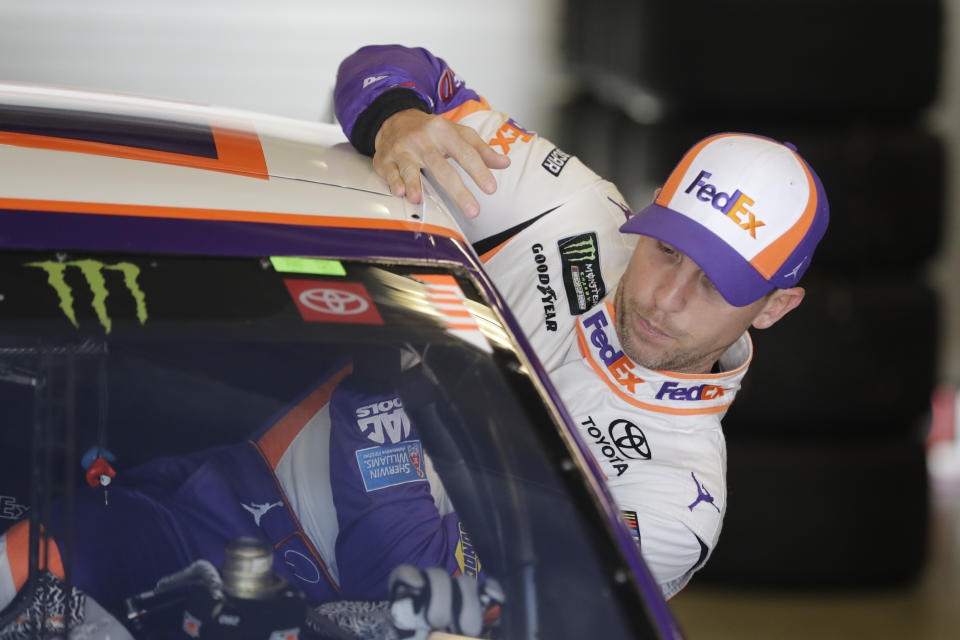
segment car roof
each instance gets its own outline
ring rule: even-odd
[[[354,151],[337,125],[307,122],[249,112],[131,96],[18,84],[0,84],[0,163],[5,177],[0,209],[11,211],[276,224],[428,233],[462,240],[462,232],[434,192],[429,191],[422,204],[413,205],[390,194],[384,182],[373,172],[370,160]],[[0,246],[23,246],[22,242],[10,244],[10,234],[0,234]]]

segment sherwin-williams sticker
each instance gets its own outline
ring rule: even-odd
[[[271,264],[277,272],[292,273],[297,273],[332,276],[346,276],[346,271],[341,262],[337,260],[294,257],[270,257]]]
[[[564,238],[558,241],[558,248],[561,259],[561,270],[571,315],[579,315],[596,305],[605,295],[605,286],[601,276],[599,251],[597,237],[594,232]]]
[[[395,445],[375,447],[357,450],[356,455],[361,475],[367,492],[373,491],[407,483],[426,480],[423,464],[422,448],[419,440],[410,440]]]
[[[316,322],[331,322],[361,324],[385,324],[373,301],[364,286],[360,283],[332,281],[284,279],[284,282],[297,305],[299,311],[304,320]]]

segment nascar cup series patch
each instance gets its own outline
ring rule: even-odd
[[[419,440],[402,441],[396,445],[373,447],[356,451],[357,461],[364,484],[365,490],[369,492],[407,483],[426,480],[423,462],[422,448]]]
[[[592,232],[564,238],[558,241],[558,250],[561,258],[562,274],[571,315],[580,315],[595,305],[606,295],[605,286],[601,275],[598,243],[596,233]]]

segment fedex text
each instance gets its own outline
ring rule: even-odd
[[[596,348],[601,360],[618,384],[626,389],[631,393],[635,393],[637,385],[645,381],[633,373],[635,365],[623,352],[610,344],[607,332],[608,323],[602,311],[598,311],[584,320],[584,327],[592,327],[589,339],[592,345]]]
[[[738,189],[731,194],[719,191],[715,185],[706,181],[713,176],[709,171],[701,170],[684,192],[689,194],[696,188],[695,196],[699,201],[710,202],[713,207],[728,217],[743,229],[749,232],[752,238],[756,238],[756,229],[766,224],[756,218],[754,214],[748,207],[753,206],[756,202]]]

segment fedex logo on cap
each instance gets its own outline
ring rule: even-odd
[[[754,205],[755,201],[737,188],[732,194],[720,191],[715,185],[706,181],[714,175],[706,170],[700,170],[698,174],[683,193],[689,194],[696,188],[695,196],[699,201],[708,202],[716,209],[728,217],[749,233],[752,238],[757,239],[756,231],[758,227],[766,226],[764,222],[756,218],[755,214],[748,208]]]

